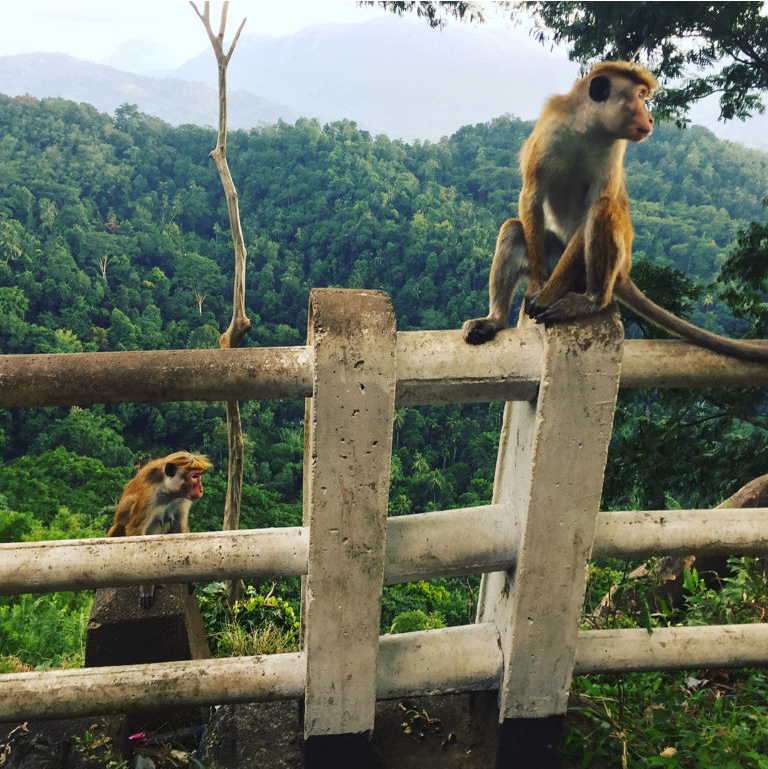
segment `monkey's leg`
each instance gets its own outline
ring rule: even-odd
[[[521,281],[530,278],[528,252],[521,221],[517,219],[509,219],[503,225],[498,235],[489,281],[489,296],[490,304],[488,316],[469,320],[464,323],[462,329],[465,341],[471,344],[480,344],[492,339],[498,331],[506,327],[508,323],[511,301],[515,291]],[[560,259],[564,249],[563,243],[555,233],[546,230],[544,243],[547,274],[552,271]]]
[[[502,225],[497,240],[490,273],[489,286],[489,313],[486,317],[467,320],[463,325],[462,330],[465,341],[471,344],[480,344],[492,339],[498,331],[506,327],[508,323],[511,299],[521,279],[528,275],[528,255],[522,225],[519,219],[509,219]]]
[[[531,295],[526,295],[525,304],[525,310],[529,317],[537,319],[554,304],[580,283],[584,281],[584,229],[580,228],[571,239],[544,286],[538,291]]]
[[[584,293],[568,292],[535,315],[536,322],[556,323],[596,314],[612,302],[613,288],[620,270],[629,271],[631,236],[627,239],[626,234],[631,232],[631,224],[627,212],[610,197],[603,196],[596,201],[590,212],[584,232],[584,263],[586,275],[586,289]]]

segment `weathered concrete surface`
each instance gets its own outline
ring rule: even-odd
[[[570,685],[579,620],[583,601],[587,563],[591,553],[619,380],[623,334],[616,310],[589,319],[541,331],[545,339],[542,379],[536,401],[506,404],[494,485],[494,503],[508,505],[519,535],[515,573],[499,572],[484,575],[478,607],[478,621],[497,624],[505,657],[504,679],[499,693],[502,719],[544,719],[565,713]]]
[[[395,390],[396,321],[389,298],[382,292],[316,288],[311,294],[307,336],[315,351],[312,400],[307,401],[305,424],[304,525],[310,527],[308,572],[305,579],[302,606],[303,648],[307,656],[304,723],[305,738],[362,734],[373,728],[376,694],[376,667],[379,642],[379,619],[384,569],[387,512]]]
[[[0,355],[0,408],[123,402],[213,401],[232,399],[251,399],[299,397],[309,394],[311,350],[306,347],[250,348],[207,350],[174,350],[84,353]]]
[[[210,582],[238,578],[262,579],[303,574],[307,571],[308,531],[302,527],[278,527],[269,529],[188,533],[180,536],[155,535],[13,543],[0,543],[0,595],[13,595],[18,593],[92,589],[103,586],[128,586],[143,583],[188,583],[192,581]]]
[[[149,610],[141,609],[138,596],[139,586],[97,590],[87,629],[85,659],[85,667],[134,664],[210,658],[210,653],[197,599],[184,584],[156,585],[154,603]]]
[[[303,743],[299,715],[299,703],[295,701],[252,704],[250,703],[222,706],[213,713],[197,749],[193,755],[203,765],[212,769],[267,769],[303,769],[302,747]]]

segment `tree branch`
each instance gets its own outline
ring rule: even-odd
[[[219,118],[216,148],[209,153],[218,169],[226,199],[235,258],[235,272],[233,290],[233,312],[229,328],[220,336],[219,343],[223,349],[236,347],[251,327],[251,323],[245,312],[245,265],[247,253],[244,242],[239,212],[238,196],[226,158],[227,106],[226,73],[228,64],[245,23],[244,18],[228,51],[224,54],[224,40],[228,7],[227,1],[223,4],[218,35],[213,33],[210,21],[210,3],[205,1],[202,15],[194,2],[189,1],[204,26],[215,53],[218,70]],[[237,401],[226,402],[229,455],[227,491],[224,512],[223,529],[228,530],[238,529],[239,525],[244,457],[244,446],[239,406]],[[230,584],[229,599],[232,604],[241,594],[242,587],[239,580]]]
[[[220,338],[220,348],[235,348],[252,325],[245,312],[245,264],[247,255],[240,221],[238,196],[226,158],[227,106],[226,73],[229,60],[245,23],[244,19],[227,54],[223,54],[223,41],[225,30],[228,2],[223,4],[219,33],[215,35],[211,27],[209,2],[205,2],[204,11],[201,15],[194,2],[189,2],[203,23],[215,53],[218,69],[219,113],[217,144],[210,154],[218,169],[226,199],[235,256],[235,271],[233,293],[233,313],[229,327]]]

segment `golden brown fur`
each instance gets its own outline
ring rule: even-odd
[[[646,103],[658,83],[646,69],[626,62],[602,62],[575,84],[568,94],[550,97],[520,154],[523,183],[519,201],[519,219],[509,219],[501,228],[492,264],[489,287],[490,307],[488,316],[466,321],[462,329],[467,343],[482,344],[507,325],[511,298],[520,279],[528,278],[525,311],[538,322],[557,323],[600,312],[616,297],[659,327],[715,351],[756,360],[768,361],[768,348],[755,343],[721,337],[697,328],[655,305],[630,280],[633,233],[624,176],[624,157],[627,141],[640,142],[651,136],[653,121]]]
[[[125,486],[117,507],[112,525],[107,533],[107,537],[189,532],[188,515],[190,503],[203,495],[201,475],[212,466],[207,457],[181,451],[149,462],[139,469],[137,473]],[[141,585],[140,602],[145,609],[152,603],[153,585]]]

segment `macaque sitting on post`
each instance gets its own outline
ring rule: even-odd
[[[625,183],[624,158],[627,142],[642,142],[652,134],[653,120],[646,103],[657,85],[655,77],[643,67],[626,62],[603,62],[576,83],[568,94],[550,97],[520,155],[522,183],[518,209],[519,219],[508,219],[500,229],[490,273],[490,308],[487,317],[468,320],[462,325],[465,342],[483,344],[507,326],[512,297],[520,280],[528,280],[524,310],[534,320],[548,324],[560,323],[601,312],[616,298],[654,324],[672,334],[719,353],[764,362],[768,361],[768,347],[751,341],[731,339],[705,331],[673,315],[648,299],[630,278],[633,232]]]
[[[212,466],[207,457],[182,451],[149,462],[140,468],[136,475],[126,484],[116,510],[112,525],[106,537],[145,535],[189,532],[188,515],[191,503],[203,496],[202,474]],[[145,610],[151,606],[154,594],[154,585],[140,585],[140,604]]]

